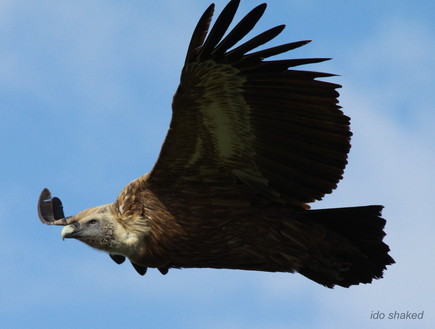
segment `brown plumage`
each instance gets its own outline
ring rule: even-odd
[[[266,4],[259,5],[247,15],[224,37],[237,9],[239,0],[231,0],[217,19],[212,29],[208,31],[214,9],[212,4],[203,14],[192,36],[178,89],[174,97],[172,122],[158,159],[152,171],[128,184],[121,192],[114,203],[85,210],[74,216],[65,218],[60,200],[52,197],[47,188],[42,192],[38,205],[39,218],[46,224],[65,225],[61,237],[77,239],[109,253],[115,262],[122,263],[127,257],[141,275],[150,267],[158,268],[165,275],[170,268],[204,267],[287,272],[298,272],[315,281],[328,287],[369,283],[375,278],[381,278],[386,266],[395,262],[388,254],[389,248],[383,241],[385,220],[381,218],[381,206],[310,210],[308,204],[331,192],[342,177],[350,145],[349,118],[342,113],[337,101],[339,85],[319,80],[331,74],[292,69],[300,65],[320,62],[326,59],[265,60],[270,57],[304,45],[309,41],[296,42],[258,51],[254,50],[278,35],[285,26],[277,26],[240,45],[235,45],[253,28],[264,12]]]

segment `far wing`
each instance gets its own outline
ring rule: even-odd
[[[233,0],[225,8],[208,34],[208,29],[215,5],[210,6],[202,16],[193,34],[182,73],[180,84],[173,101],[173,115],[169,130],[157,162],[150,174],[149,182],[157,186],[172,186],[185,193],[199,184],[227,186],[228,190],[237,184],[246,186],[249,193],[260,194],[272,200],[294,204],[302,207],[332,191],[342,176],[350,146],[349,118],[341,112],[337,101],[339,85],[317,80],[331,74],[289,69],[299,65],[321,62],[327,59],[292,59],[269,61],[265,59],[304,45],[309,41],[300,41],[253,52],[253,50],[274,38],[283,30],[284,26],[277,26],[253,38],[240,46],[234,47],[254,26],[264,13],[266,5],[262,4],[251,11],[224,37],[237,9],[239,1]]]

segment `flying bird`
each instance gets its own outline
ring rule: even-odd
[[[340,85],[322,80],[332,74],[301,70],[294,67],[328,60],[323,58],[269,60],[269,58],[305,45],[310,41],[294,42],[257,50],[283,31],[284,25],[275,26],[241,44],[241,40],[250,32],[263,15],[267,4],[258,5],[227,33],[239,5],[239,0],[230,0],[209,31],[214,9],[214,3],[205,11],[194,30],[172,106],[172,120],[158,159],[151,171],[126,185],[113,203],[84,210],[75,216],[65,217],[60,199],[52,196],[48,188],[42,191],[38,204],[39,219],[47,225],[63,225],[61,238],[74,238],[94,248],[106,251],[118,265],[128,258],[138,273],[144,275],[148,268],[157,268],[163,275],[173,268],[218,268],[277,272],[297,272],[320,284],[331,288],[336,285],[346,287],[382,278],[386,266],[395,262],[388,254],[390,248],[383,242],[385,221],[381,216],[382,206],[377,205],[315,210],[310,210],[309,204],[332,192],[343,175],[350,146],[350,119],[339,109],[337,89]]]

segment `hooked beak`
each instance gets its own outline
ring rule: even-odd
[[[66,226],[62,229],[61,234],[61,235],[63,241],[65,238],[77,238],[80,234],[80,230],[76,224],[71,224]]]

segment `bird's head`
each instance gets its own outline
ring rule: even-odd
[[[112,250],[115,237],[114,233],[115,231],[115,217],[111,210],[113,205],[109,204],[101,206],[87,209],[74,216],[70,217],[69,221],[70,223],[63,228],[61,233],[62,239],[69,238],[73,238],[83,242],[94,248],[107,251],[111,251]]]
[[[38,204],[38,212],[40,220],[45,224],[52,225],[60,225],[64,226],[61,233],[62,238],[73,238],[83,242],[94,248],[108,252],[112,251],[116,242],[116,231],[118,227],[116,218],[116,213],[113,209],[112,204],[105,205],[87,209],[74,216],[65,217],[63,211],[63,207],[60,199],[56,197],[52,197],[48,189],[44,189],[40,196]]]

